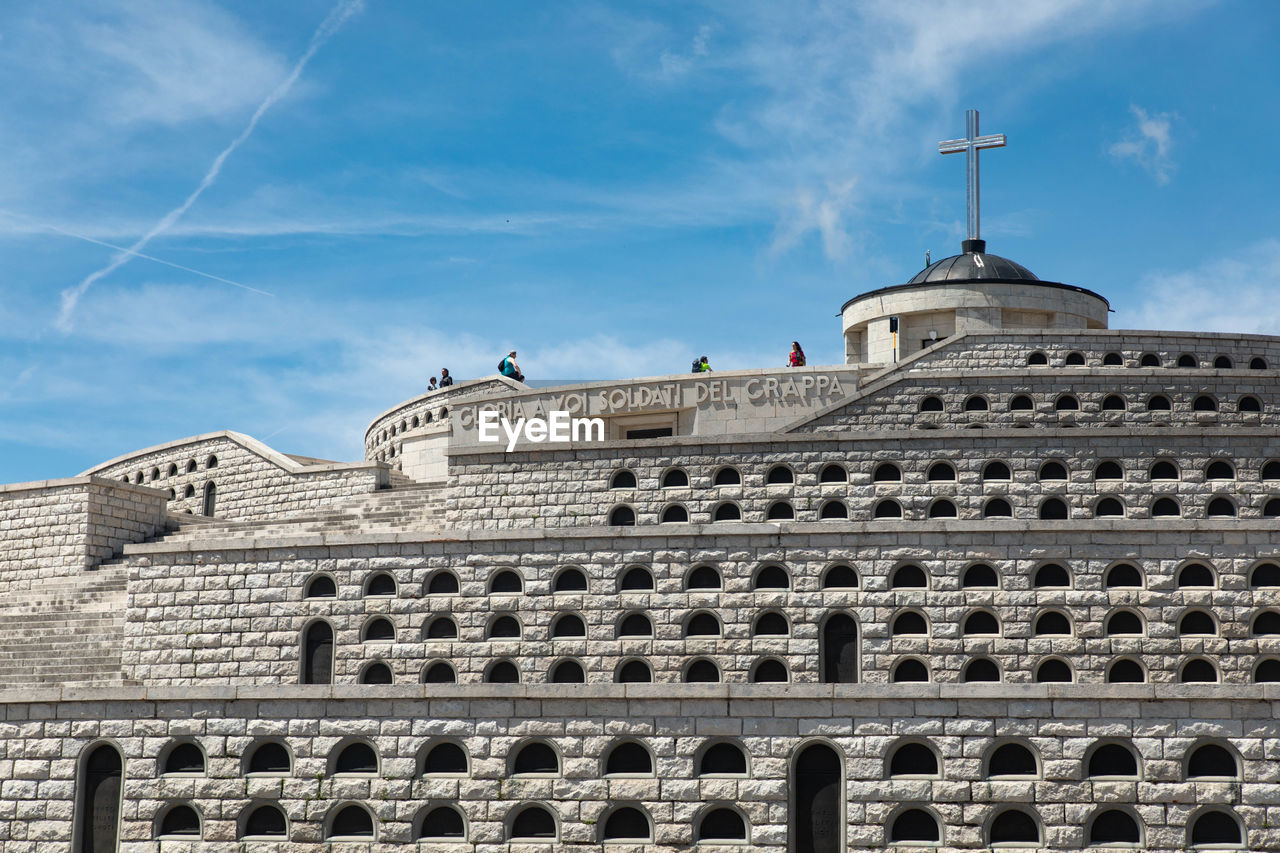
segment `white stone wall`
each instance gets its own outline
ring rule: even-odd
[[[78,767],[87,748],[105,741],[124,754],[122,853],[179,850],[394,850],[413,844],[420,818],[431,806],[457,806],[467,818],[462,843],[429,843],[429,850],[532,853],[554,850],[689,850],[700,819],[710,807],[733,807],[747,818],[749,844],[697,844],[698,850],[787,850],[792,791],[786,780],[796,751],[814,742],[832,746],[842,758],[844,828],[848,850],[885,850],[887,825],[905,806],[931,809],[942,825],[942,851],[982,849],[992,815],[1014,803],[1035,813],[1048,851],[1086,848],[1086,827],[1097,812],[1112,806],[1139,817],[1145,850],[1186,850],[1189,823],[1205,809],[1224,809],[1243,823],[1251,851],[1280,848],[1276,747],[1280,734],[1274,691],[1246,689],[1231,703],[1206,688],[1027,688],[1006,696],[987,696],[970,688],[726,687],[493,687],[469,690],[447,687],[405,688],[120,690],[3,698],[0,708],[0,845],[8,852],[65,853],[73,836]],[[653,845],[600,845],[601,822],[615,805],[639,806],[653,818]],[[994,746],[1019,742],[1038,755],[1039,771],[1029,780],[991,780],[984,760]],[[1238,756],[1239,779],[1188,781],[1185,757],[1203,744],[1219,744]],[[347,804],[358,804],[373,815],[375,838],[362,844],[325,842],[329,817]],[[289,817],[286,839],[239,842],[241,815],[257,804],[279,805]],[[508,844],[510,815],[530,803],[544,806],[557,816],[557,838]],[[910,742],[926,744],[940,759],[936,777],[889,778],[886,765],[895,748]],[[1119,744],[1136,752],[1139,772],[1130,778],[1088,778],[1086,759],[1102,744]],[[604,775],[605,753],[623,741],[639,742],[654,756],[654,772],[629,778]],[[717,741],[736,744],[749,758],[746,774],[698,775],[698,753]],[[532,740],[549,744],[560,756],[557,773],[522,778],[511,772],[512,755]],[[246,776],[246,755],[266,740],[285,744],[293,766],[284,776]],[[157,822],[168,808],[192,805],[202,818],[196,841],[156,840]],[[341,776],[331,771],[330,755],[356,739],[377,751],[378,773]],[[443,741],[461,745],[468,757],[467,772],[454,776],[423,776],[424,752]],[[177,743],[195,743],[205,755],[204,772],[165,777],[162,757]]]
[[[745,683],[763,659],[781,660],[795,684],[820,681],[820,625],[833,613],[847,613],[861,625],[861,681],[884,684],[904,657],[921,659],[934,682],[957,683],[966,664],[980,656],[997,662],[1003,683],[1030,683],[1046,658],[1066,660],[1076,682],[1101,684],[1110,665],[1122,657],[1137,660],[1151,683],[1174,684],[1189,659],[1209,658],[1225,685],[1251,684],[1257,663],[1280,655],[1280,635],[1255,636],[1253,619],[1280,604],[1280,588],[1252,584],[1252,570],[1261,563],[1280,562],[1272,523],[1242,522],[1229,533],[1209,522],[1169,524],[992,521],[872,525],[807,523],[781,533],[767,525],[725,525],[679,533],[648,527],[628,535],[567,531],[555,539],[463,533],[453,540],[363,544],[249,543],[234,551],[202,552],[196,542],[179,549],[160,543],[129,548],[129,606],[123,659],[125,675],[148,685],[297,683],[302,632],[313,620],[325,619],[335,628],[336,681],[354,684],[373,661],[388,664],[397,683],[415,683],[431,663],[447,662],[460,682],[479,683],[500,659],[515,663],[525,683],[547,683],[553,665],[569,659],[581,664],[590,683],[611,683],[624,661],[647,661],[657,682],[679,682],[694,659],[711,659],[726,682]],[[1106,619],[1123,607],[1137,612],[1145,628],[1138,636],[1108,636]],[[1132,563],[1144,577],[1141,588],[1104,588],[1104,573],[1116,563]],[[1216,623],[1211,636],[1181,636],[1177,624],[1188,610],[1205,610]],[[964,636],[963,622],[975,609],[994,613],[1000,625],[994,636]],[[963,572],[976,563],[991,565],[1000,579],[996,588],[962,588]],[[824,574],[837,563],[852,567],[860,579],[856,589],[824,589]],[[1072,624],[1066,636],[1036,636],[1036,621],[1047,611],[1062,612]],[[1177,573],[1190,562],[1207,565],[1214,579],[1212,587],[1180,587]],[[630,613],[645,614],[654,626],[652,637],[619,637],[619,623]],[[712,566],[722,578],[722,589],[690,590],[687,576],[697,566]],[[624,571],[639,566],[654,575],[654,591],[621,591]],[[908,610],[926,618],[926,634],[893,636],[894,620]],[[710,612],[722,626],[718,636],[686,636],[691,616]],[[556,578],[569,567],[581,570],[589,580],[586,592],[554,590]],[[586,637],[554,638],[551,627],[565,614],[584,620]],[[1049,562],[1063,566],[1069,585],[1036,587],[1036,571]],[[395,625],[395,642],[363,641],[370,620],[381,617]],[[307,599],[307,582],[321,573],[335,580],[336,598]],[[894,588],[896,573],[905,565],[921,567],[927,588]],[[786,589],[757,589],[758,571],[774,564],[788,577]],[[488,639],[493,620],[508,614],[519,622],[518,639]],[[523,592],[508,595],[489,591],[497,571],[517,572]],[[395,596],[365,595],[370,576],[384,571],[395,577]],[[781,637],[760,635],[756,620],[768,613],[782,614],[789,627]],[[459,582],[458,594],[431,593],[430,582],[440,572],[451,572]],[[429,639],[425,629],[439,617],[454,621],[456,639]]]

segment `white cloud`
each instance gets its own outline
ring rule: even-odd
[[[776,256],[787,252],[796,247],[809,232],[816,232],[821,238],[824,254],[831,260],[842,260],[849,255],[852,239],[844,226],[844,218],[853,205],[855,180],[847,180],[839,184],[828,185],[820,196],[810,189],[801,189],[796,193],[792,207],[778,224],[770,248],[770,253]]]
[[[1112,144],[1108,149],[1110,154],[1118,160],[1132,159],[1161,185],[1168,184],[1171,179],[1174,165],[1171,155],[1173,144],[1171,136],[1172,121],[1176,117],[1168,113],[1150,114],[1138,105],[1131,105],[1130,110],[1135,119],[1135,126],[1129,130],[1125,139]]]
[[[1280,240],[1268,239],[1248,248],[1237,257],[1213,259],[1192,270],[1171,272],[1154,272],[1144,277],[1135,292],[1142,294],[1138,305],[1118,310],[1115,325],[1120,328],[1170,330],[1197,330],[1280,335],[1280,304],[1274,296],[1280,289]]]

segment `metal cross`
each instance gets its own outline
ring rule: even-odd
[[[979,111],[970,109],[966,111],[967,129],[965,138],[939,142],[939,150],[941,154],[964,152],[967,156],[967,197],[968,239],[972,241],[980,241],[979,214],[979,153],[980,149],[1003,147],[1007,144],[1005,134],[996,134],[985,136],[979,136]]]

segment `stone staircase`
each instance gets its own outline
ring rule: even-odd
[[[243,521],[176,518],[177,528],[156,540],[168,543],[233,538],[268,538],[320,534],[343,534],[431,531],[444,528],[445,502],[444,482],[415,482],[404,478],[404,483],[396,483],[393,477],[394,486],[358,498],[345,505],[305,515],[254,521]]]
[[[67,685],[122,686],[121,654],[127,598],[128,567],[121,565],[105,564],[100,568],[75,577],[56,578],[27,590],[11,592],[0,605],[0,690]]]

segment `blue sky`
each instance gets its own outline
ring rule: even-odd
[[[239,429],[289,453],[359,459],[364,426],[376,413],[416,393],[442,365],[463,378],[488,373],[511,346],[529,377],[603,378],[681,372],[702,353],[719,369],[782,365],[791,339],[801,340],[814,364],[842,358],[838,307],[857,292],[908,280],[932,256],[955,253],[964,231],[963,158],[937,155],[937,140],[963,135],[965,108],[981,109],[983,132],[1006,132],[1010,146],[983,155],[983,233],[991,251],[1017,259],[1043,278],[1090,287],[1112,299],[1114,327],[1280,332],[1280,212],[1275,140],[1280,138],[1280,6],[1272,2],[1013,0],[982,2],[484,2],[190,2],[186,0],[11,1],[0,8],[0,483],[67,476],[120,453],[204,431]],[[136,255],[117,265],[117,250],[147,239]]]

